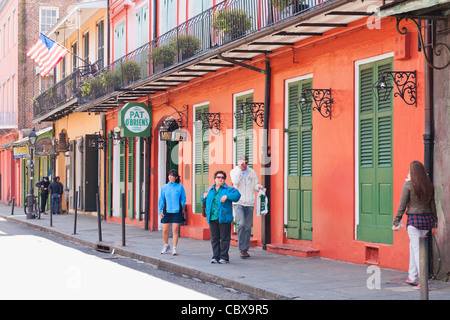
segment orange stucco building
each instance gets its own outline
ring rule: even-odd
[[[385,18],[374,28],[365,18],[349,23],[346,28],[335,28],[318,37],[312,37],[289,46],[260,55],[245,63],[264,70],[265,60],[270,61],[271,75],[269,129],[269,142],[271,158],[270,191],[270,234],[266,249],[278,253],[305,256],[317,256],[359,263],[372,263],[387,267],[406,269],[408,258],[408,239],[405,232],[393,233],[390,229],[390,224],[396,211],[402,186],[408,172],[409,162],[423,158],[424,98],[423,58],[417,50],[417,34],[400,35],[397,31],[395,18]],[[241,96],[256,102],[265,102],[265,76],[241,66],[221,69],[162,93],[157,93],[139,101],[148,102],[152,109],[154,125],[151,148],[151,175],[149,221],[150,229],[158,229],[157,204],[160,187],[166,182],[168,149],[173,152],[174,144],[178,146],[178,169],[187,193],[187,208],[186,223],[181,229],[181,236],[209,239],[209,226],[196,207],[196,199],[200,197],[196,182],[200,177],[197,173],[196,125],[199,111],[206,109],[209,114],[220,113],[220,133],[206,132],[208,160],[208,183],[213,184],[212,174],[219,169],[229,172],[236,163],[237,145],[237,116]],[[367,66],[378,65],[379,61],[388,63],[390,71],[416,71],[417,103],[409,106],[402,98],[391,96],[388,105],[388,137],[383,150],[389,154],[388,165],[389,175],[387,183],[374,182],[370,188],[381,188],[369,196],[364,192],[366,183],[359,178],[362,173],[360,160],[361,144],[361,107],[362,69]],[[314,89],[330,89],[332,97],[331,118],[322,116],[317,110],[311,111],[312,120],[307,126],[310,133],[309,156],[303,156],[300,149],[290,150],[290,143],[300,143],[289,138],[291,111],[299,108],[298,96],[293,97],[290,88],[297,85],[303,86],[305,81],[311,83]],[[161,122],[173,114],[173,109],[180,111],[187,120],[182,130],[188,131],[189,140],[168,144],[160,140]],[[289,186],[291,177],[289,158],[293,154],[298,157],[294,165],[300,165],[296,170],[302,170],[301,162],[309,162],[308,181],[299,175],[300,184],[311,184],[296,196]],[[253,166],[261,179],[261,127],[252,122]],[[253,245],[263,246],[261,218],[255,214],[252,241]],[[378,210],[373,225],[369,222],[361,229],[365,207],[372,205]],[[112,131],[117,125],[117,114],[112,112],[107,115],[108,130]],[[372,86],[378,77],[374,71],[369,85],[371,104],[378,105]],[[144,224],[142,218],[138,219],[136,213],[127,215],[129,223]],[[380,232],[379,240],[369,234]],[[306,126],[300,125],[300,131],[304,131]],[[378,134],[378,129],[374,128],[373,134]],[[385,138],[373,137],[378,141]],[[383,147],[373,146],[374,150]]]
[[[101,16],[108,25],[107,38],[98,41],[97,55],[104,52],[103,44],[110,49],[102,67],[80,81],[81,93],[72,106],[60,105],[60,115],[44,114],[45,121],[56,121],[58,133],[70,118],[85,124],[71,139],[74,147],[84,134],[98,159],[98,182],[103,214],[107,220],[120,223],[124,211],[126,223],[142,226],[152,231],[162,228],[157,212],[159,194],[170,169],[178,169],[187,195],[185,222],[181,229],[181,236],[207,240],[210,236],[208,223],[201,213],[200,196],[212,183],[215,170],[231,171],[241,154],[247,155],[262,184],[266,187],[269,200],[269,214],[258,216],[255,209],[251,244],[276,253],[308,257],[314,256],[405,270],[408,264],[408,238],[405,230],[394,233],[391,229],[410,162],[426,158],[423,138],[426,122],[426,81],[424,57],[419,48],[417,30],[411,21],[399,21],[393,17],[378,18],[377,8],[390,1],[350,2],[342,0],[260,1],[124,1],[109,1],[106,13]],[[119,111],[129,102],[144,102],[151,116],[151,137],[123,137],[119,121]],[[90,20],[91,26],[105,26],[95,18]],[[88,128],[87,118],[95,116],[94,120]],[[409,32],[402,34],[399,28],[406,27]],[[385,97],[382,88],[392,90]],[[235,18],[231,23],[225,19],[231,15]],[[85,114],[81,116],[68,115],[72,112]],[[59,168],[64,168],[60,159]]]

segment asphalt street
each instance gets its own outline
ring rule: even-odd
[[[99,241],[98,222],[96,216],[78,214],[77,231],[74,235],[74,214],[54,216],[51,227],[48,215],[39,220],[26,219],[20,208],[16,208],[16,213],[12,216],[10,207],[0,205],[0,217],[56,235],[61,238],[85,245],[95,249],[101,247],[114,254],[151,264],[159,269],[189,278],[196,279],[247,294],[252,297],[273,300],[403,300],[420,300],[420,292],[404,282],[408,272],[369,265],[355,264],[316,257],[312,258],[302,258],[272,253],[255,246],[250,249],[251,258],[240,259],[237,247],[230,247],[230,263],[223,265],[210,264],[211,254],[211,241],[181,238],[178,244],[179,255],[160,254],[163,242],[161,231],[150,231],[138,226],[125,225],[125,233],[126,245],[122,243],[123,236],[121,224],[105,221],[101,222],[102,241]],[[432,279],[429,285],[429,300],[450,300],[450,283]]]
[[[2,289],[0,293],[0,300],[35,299],[49,299],[53,300],[80,299],[176,299],[207,300],[211,299],[242,300],[253,299],[250,295],[238,292],[234,290],[185,276],[158,269],[155,265],[135,259],[115,254],[100,252],[91,247],[59,237],[50,233],[0,218],[0,255],[2,262],[0,266],[0,281]]]

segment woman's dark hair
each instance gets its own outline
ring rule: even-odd
[[[176,178],[175,182],[178,183],[180,183],[180,177],[177,170],[175,169],[173,169],[169,171],[168,175],[171,176],[169,175],[176,177]]]
[[[227,176],[225,172],[221,170],[217,171],[214,173],[214,180],[218,174],[223,174],[224,178],[224,180],[225,180]]]
[[[427,203],[433,200],[434,194],[434,187],[422,163],[418,161],[413,161],[410,165],[410,175],[413,191],[417,197],[419,201],[423,203]]]

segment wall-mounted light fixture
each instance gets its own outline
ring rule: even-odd
[[[115,127],[113,130],[112,140],[117,141],[123,146],[126,147],[128,146],[128,141],[127,137],[121,137],[120,134],[120,129],[119,127]]]
[[[64,130],[60,130],[62,131],[59,134],[59,139],[53,138],[53,142],[55,147],[55,152],[65,152],[69,151],[69,143],[67,138],[67,134]]]
[[[413,105],[417,108],[417,92],[416,75],[416,71],[392,71],[390,72],[384,72],[380,74],[378,81],[373,84],[374,91],[378,101],[381,102],[389,100],[395,84],[397,91],[394,95],[394,97],[401,97],[404,102],[409,105]]]
[[[263,127],[264,123],[264,103],[243,103],[242,105],[238,106],[238,110],[236,110],[235,116],[236,120],[242,122],[245,114],[247,117],[251,117],[254,122],[260,127]]]
[[[300,111],[305,114],[311,111],[311,108],[316,110],[320,113],[322,117],[331,119],[331,107],[333,100],[331,97],[331,89],[303,89],[300,97],[297,101]],[[311,103],[314,102],[314,105]]]
[[[198,119],[196,120],[201,122],[203,127],[207,127],[208,128],[215,134],[220,134],[220,122],[221,124],[220,116],[220,112],[218,113],[211,113],[205,112],[203,113],[199,113],[197,118]]]
[[[93,147],[99,150],[106,150],[106,149],[108,146],[108,138],[105,139],[103,135],[99,132],[95,132],[94,135],[96,135],[95,139],[91,140],[93,143],[92,147]]]

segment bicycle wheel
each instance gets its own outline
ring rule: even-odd
[[[436,277],[440,271],[441,265],[441,259],[440,252],[436,237],[435,235],[432,235],[432,259],[432,271],[431,269],[433,277]]]
[[[36,199],[35,199],[33,208],[34,210],[35,217],[38,219],[40,219],[40,211],[38,207]]]

